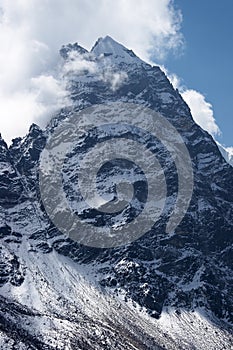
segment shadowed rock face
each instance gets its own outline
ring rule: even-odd
[[[110,318],[104,323],[100,314],[96,331],[96,348],[90,341],[93,331],[92,316],[86,310],[80,311],[80,306],[85,304],[83,293],[80,300],[72,300],[75,296],[74,291],[79,283],[72,280],[70,269],[74,261],[79,264],[81,275],[88,279],[104,293],[107,291],[114,294],[113,300],[121,298],[125,317],[131,317],[124,308],[131,302],[143,307],[152,318],[158,319],[167,307],[174,307],[178,314],[184,310],[191,312],[201,308],[218,319],[222,328],[233,322],[233,248],[233,168],[225,162],[211,136],[194,123],[188,107],[160,69],[145,63],[135,56],[133,52],[107,37],[97,41],[90,54],[77,44],[64,46],[60,51],[66,65],[74,57],[94,64],[95,70],[76,70],[68,74],[68,88],[73,104],[73,112],[92,105],[115,101],[143,104],[164,115],[182,136],[192,158],[194,177],[194,190],[188,212],[172,236],[165,233],[166,222],[175,200],[177,191],[177,177],[174,164],[161,143],[156,140],[148,140],[147,146],[154,151],[164,169],[168,188],[167,211],[148,233],[133,243],[120,248],[104,249],[85,247],[66,238],[51,223],[44,210],[40,197],[38,178],[39,157],[47,138],[70,112],[69,108],[60,111],[43,131],[33,123],[26,138],[15,139],[9,149],[4,141],[0,138],[0,239],[2,244],[0,248],[0,289],[2,308],[0,326],[3,341],[11,347],[20,343],[33,349],[64,349],[65,338],[69,339],[71,348],[90,349],[133,349],[134,344],[138,349],[155,349],[165,342],[147,334],[144,326],[130,325],[130,330],[113,320],[111,325]],[[75,199],[68,186],[73,182],[74,164],[78,154],[102,138],[90,133],[85,139],[83,147],[75,144],[72,152],[67,156],[63,170],[66,175],[67,198],[74,204]],[[121,175],[123,165],[117,163],[118,169],[114,172],[113,168],[104,169],[100,175],[104,184],[107,176]],[[96,223],[101,219],[98,212],[88,209],[80,214]],[[68,327],[65,321],[73,316],[74,334],[68,335]],[[124,79],[116,86],[112,86],[112,78],[123,73]],[[46,272],[45,266],[51,262],[52,257],[58,257],[58,263]],[[67,281],[59,291],[56,279],[65,277]],[[143,188],[143,177],[137,185],[139,193]],[[58,340],[51,332],[51,327],[58,332]],[[110,78],[102,77],[106,69]],[[79,325],[85,323],[86,333]],[[63,326],[66,336],[60,335]],[[39,323],[43,325],[43,332],[39,330]],[[115,332],[110,331],[109,326],[115,327]],[[80,317],[75,316],[79,309]],[[139,311],[138,318],[143,318]],[[184,349],[189,347],[182,343]],[[61,300],[55,303],[54,298]],[[16,320],[21,322],[20,328]]]

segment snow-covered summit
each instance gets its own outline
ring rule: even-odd
[[[117,63],[123,62],[127,64],[146,64],[138,57],[137,57],[133,51],[125,47],[119,43],[109,36],[98,39],[95,43],[90,52],[81,46],[77,43],[63,45],[60,51],[61,56],[66,60],[70,58],[74,58],[71,53],[77,53],[81,57],[85,58],[85,60],[91,60],[91,61],[100,59],[107,58],[109,62],[113,61]]]
[[[95,54],[97,56],[103,55],[108,56],[118,57],[128,62],[134,60],[141,61],[134,53],[133,51],[128,49],[121,44],[116,41],[109,36],[107,36],[103,38],[99,38],[91,50],[91,52]]]

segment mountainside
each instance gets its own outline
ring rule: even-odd
[[[1,309],[0,318],[0,349],[231,349],[232,340],[233,307],[233,168],[225,161],[212,137],[193,121],[189,108],[161,70],[142,61],[132,52],[108,37],[98,40],[90,52],[76,44],[64,45],[60,51],[63,61],[61,71],[72,103],[54,116],[44,131],[33,123],[26,138],[15,139],[9,149],[4,141],[0,139],[0,286]],[[139,104],[162,114],[176,129],[182,137],[191,157],[194,180],[193,194],[187,213],[174,232],[166,234],[166,223],[176,201],[178,186],[174,162],[159,140],[144,137],[140,132],[117,129],[116,138],[130,134],[132,139],[142,140],[158,159],[163,169],[167,183],[167,196],[165,210],[152,229],[136,241],[120,247],[112,248],[87,247],[66,237],[56,228],[46,213],[39,189],[39,158],[49,137],[72,114],[90,106],[119,102]],[[102,130],[98,130],[83,136],[82,142],[73,143],[71,151],[66,157],[62,170],[64,186],[70,205],[85,220],[91,220],[95,225],[108,223],[109,217],[84,206],[77,193],[78,181],[76,175],[78,162],[88,149],[108,138]],[[99,176],[101,192],[115,195],[115,185],[121,181],[122,175],[135,182],[138,197],[134,199],[131,210],[125,211],[113,219],[115,225],[119,220],[122,225],[144,205],[145,179],[133,166],[120,161],[102,169]],[[54,201],[60,200],[55,190]]]

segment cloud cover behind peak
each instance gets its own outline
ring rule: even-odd
[[[63,93],[57,82],[57,73],[55,69],[59,63],[58,51],[63,44],[77,41],[83,46],[90,49],[98,37],[108,35],[112,36],[127,47],[134,50],[136,54],[148,61],[152,55],[158,59],[164,58],[169,51],[182,47],[182,36],[180,30],[182,18],[181,13],[174,9],[173,2],[169,0],[137,0],[137,7],[134,0],[101,0],[97,1],[87,0],[14,0],[0,0],[0,45],[1,49],[0,58],[0,129],[5,139],[9,142],[11,138],[25,134],[30,124],[36,120],[44,120],[44,113],[50,114],[60,107],[61,98]],[[46,96],[49,88],[49,96],[53,95],[50,101]],[[57,92],[59,97],[56,107],[55,98]]]

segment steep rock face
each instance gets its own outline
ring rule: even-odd
[[[23,281],[23,272],[18,259],[17,252],[8,249],[8,244],[13,242],[16,244],[20,244],[22,236],[13,225],[9,225],[10,217],[10,212],[13,208],[26,200],[23,191],[23,187],[20,180],[20,176],[15,168],[14,163],[12,160],[11,155],[6,144],[0,136],[0,237],[1,241],[0,252],[0,287],[6,283],[11,283],[12,285],[19,286]]]
[[[134,302],[155,318],[159,318],[162,311],[169,307],[173,307],[179,312],[201,309],[210,311],[217,318],[222,320],[222,327],[233,322],[233,275],[232,271],[233,249],[233,168],[225,162],[211,136],[194,123],[188,107],[166,77],[159,67],[153,67],[140,60],[135,54],[110,38],[106,37],[97,41],[90,53],[77,44],[64,46],[61,51],[66,71],[69,91],[73,104],[72,108],[64,109],[53,118],[44,132],[34,124],[24,139],[15,139],[9,150],[3,140],[0,140],[1,239],[4,245],[1,251],[1,277],[2,295],[7,298],[6,291],[10,290],[14,301],[20,300],[19,317],[28,312],[26,306],[35,318],[40,308],[40,317],[49,309],[51,319],[64,313],[64,308],[71,307],[70,300],[75,283],[71,277],[73,272],[68,274],[69,288],[64,287],[64,305],[59,304],[48,306],[53,298],[62,293],[47,270],[42,268],[47,260],[51,262],[52,254],[69,258],[87,268],[97,285],[124,300],[123,304]],[[157,222],[151,231],[136,241],[124,247],[108,249],[89,248],[69,240],[54,227],[44,211],[38,184],[38,171],[39,157],[48,136],[69,114],[92,105],[115,101],[128,102],[144,105],[164,115],[183,137],[192,159],[194,176],[194,190],[189,210],[173,235],[165,234],[166,214]],[[148,140],[148,146],[155,150],[165,172],[168,185],[168,193],[167,214],[173,207],[177,190],[177,180],[173,162],[159,142],[154,140]],[[64,168],[68,191],[68,198],[72,202],[69,189],[78,155],[85,150],[74,144],[73,150],[66,160]],[[21,297],[17,299],[15,291],[25,287],[27,295],[46,286],[50,289],[43,304],[41,295],[37,296],[38,302],[31,305]],[[38,327],[34,325],[31,332],[26,329],[19,329],[14,342],[22,341],[31,345],[38,339]],[[139,339],[147,338],[144,327],[141,334],[136,340],[129,334],[129,347],[118,344],[115,348],[129,348],[135,341],[139,349],[156,348],[162,341],[154,342],[152,348]],[[64,272],[69,261],[65,264],[59,260],[56,273],[63,279],[60,269]],[[13,322],[8,313],[14,313],[11,309],[6,314],[2,329],[6,334],[6,323]],[[83,142],[94,144],[101,140],[89,134]],[[33,264],[40,264],[40,268],[36,273],[38,277],[33,276]],[[90,334],[83,336],[82,342],[88,341]],[[49,328],[47,319],[45,323],[45,334]],[[106,185],[104,170],[101,182]],[[117,174],[108,171],[109,179]],[[82,65],[71,65],[72,62],[82,62]],[[103,331],[105,337],[111,342],[111,338]],[[43,348],[43,344],[38,343],[36,348]],[[88,318],[85,325],[90,326],[91,322]],[[153,340],[148,338],[147,343],[152,345]],[[55,329],[60,328],[53,320]],[[192,346],[182,343],[183,348]],[[117,173],[120,179],[120,168]],[[33,254],[37,257],[33,260]]]
[[[14,167],[14,163],[12,162],[10,153],[6,144],[0,136],[0,183],[1,205],[4,207],[12,206],[18,203],[22,194],[22,186],[20,182],[20,179]]]

